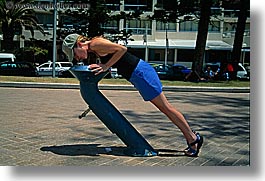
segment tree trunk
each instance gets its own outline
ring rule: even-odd
[[[238,64],[240,61],[241,56],[241,52],[244,36],[245,26],[247,18],[248,11],[250,4],[250,0],[241,0],[240,3],[240,11],[238,17],[237,25],[236,30],[234,42],[232,53],[232,61],[231,59],[234,68],[234,72],[232,76],[231,77],[233,80],[236,79],[236,75],[238,68]]]
[[[11,25],[6,22],[2,24],[3,35],[3,39],[2,50],[5,50],[5,52],[9,52],[13,51],[14,47],[14,43],[13,40],[14,36],[14,32],[13,25]]]
[[[247,7],[249,6],[250,0],[241,0],[240,10],[239,14],[238,19],[235,36],[233,48],[232,55],[232,61],[238,63],[240,61],[241,51],[244,35],[245,28],[245,24],[247,19],[247,13],[248,9]]]
[[[202,0],[204,1],[200,1],[201,14],[198,27],[198,31],[197,35],[195,51],[194,58],[192,65],[192,69],[191,73],[187,76],[186,76],[185,80],[196,81],[200,81],[201,79],[203,64],[204,55],[207,38],[208,32],[208,25],[210,20],[211,10],[212,0]]]
[[[201,7],[201,13],[198,29],[196,44],[194,57],[194,61],[192,65],[192,70],[196,72],[200,75],[202,74],[202,69],[204,56],[206,43],[207,39],[208,31],[208,25],[210,20],[211,10],[212,1],[210,0],[203,0],[200,5]]]

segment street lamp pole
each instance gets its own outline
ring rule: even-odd
[[[166,43],[165,56],[165,65],[167,65],[168,57],[168,46],[169,48],[168,36],[167,32],[168,28],[168,22],[166,22]]]
[[[55,64],[57,56],[56,38],[57,22],[57,0],[53,0],[53,6],[54,10],[53,17],[54,18],[53,21],[53,57],[52,72],[52,77],[55,78]]]
[[[147,40],[148,41],[147,37],[148,35],[148,24],[146,24],[145,33],[144,37],[145,45],[145,61],[149,62],[148,61],[148,47],[147,42],[148,44]]]

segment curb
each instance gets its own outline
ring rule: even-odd
[[[163,91],[187,92],[217,92],[236,93],[250,93],[250,87],[204,87],[184,86],[163,86]],[[58,89],[79,89],[79,84],[74,84],[54,83],[45,83],[25,82],[0,82],[0,87],[4,87],[23,88],[37,88]],[[117,85],[99,84],[99,89],[102,90],[130,90],[135,91],[136,89],[131,85]]]

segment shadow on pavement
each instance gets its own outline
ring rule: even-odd
[[[117,156],[126,156],[123,152],[126,147],[99,147],[100,144],[78,144],[76,145],[69,145],[53,146],[49,146],[40,148],[41,151],[49,151],[55,154],[61,155],[74,156],[100,156],[100,154],[114,155]]]
[[[100,144],[79,144],[77,145],[70,145],[52,146],[48,146],[40,148],[41,151],[45,151],[54,153],[54,154],[70,156],[100,156],[101,154],[119,156],[128,156],[124,154],[124,149],[125,151],[127,147],[118,147],[114,146],[106,147],[100,147]],[[165,157],[175,157],[184,156],[183,151],[174,150],[168,149],[157,149],[158,153],[159,152],[158,156]]]
[[[184,153],[184,151],[175,150],[169,149],[159,149],[155,150],[158,151],[158,156],[163,157],[178,157],[185,156]]]

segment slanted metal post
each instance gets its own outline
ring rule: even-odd
[[[134,156],[156,156],[158,153],[152,147],[143,137],[129,122],[108,100],[99,90],[98,83],[107,73],[102,73],[97,75],[89,69],[89,66],[75,66],[70,69],[70,71],[80,82],[80,89],[81,95],[90,108],[93,112],[106,126],[111,132],[115,134],[127,145],[127,149],[123,152],[127,155]]]

